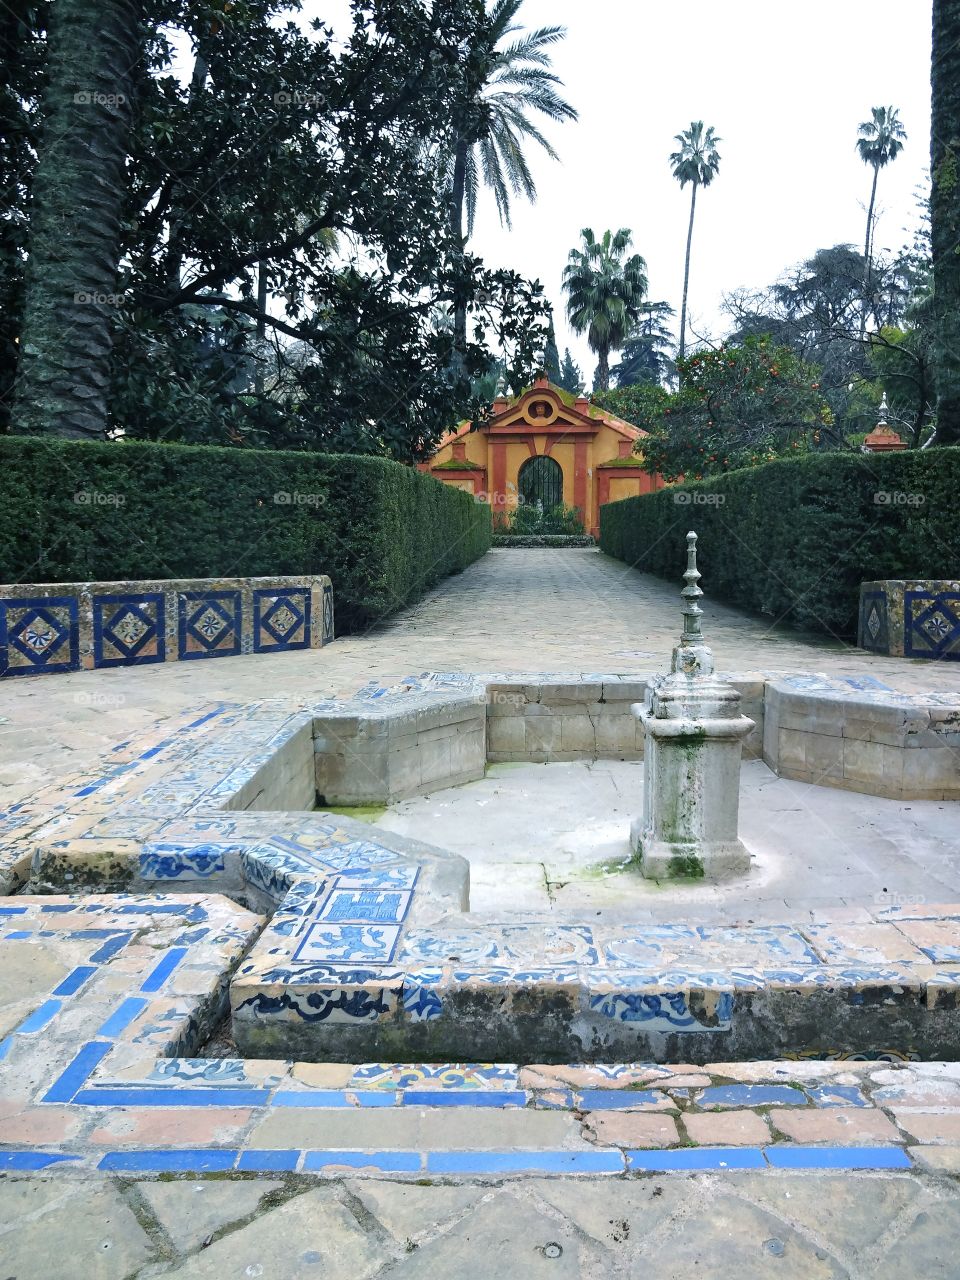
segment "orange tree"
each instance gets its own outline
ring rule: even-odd
[[[677,363],[681,389],[673,394],[661,387],[627,387],[595,397],[598,402],[650,433],[641,445],[645,461],[667,479],[698,478],[760,463],[817,446],[832,434],[833,418],[820,390],[817,369],[802,362],[792,350],[761,337],[749,337],[740,344],[725,344],[716,349],[703,350]]]

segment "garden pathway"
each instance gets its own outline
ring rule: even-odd
[[[0,792],[9,804],[64,775],[91,764],[116,743],[212,700],[248,701],[266,697],[301,698],[305,705],[330,695],[350,695],[371,678],[385,682],[424,670],[557,672],[646,673],[664,669],[679,631],[679,574],[676,584],[643,574],[594,550],[496,549],[459,575],[448,579],[414,606],[361,634],[344,638],[319,651],[129,668],[6,681],[0,683]],[[709,577],[705,577],[704,629],[723,669],[730,671],[823,671],[836,674],[869,673],[907,693],[932,686],[960,689],[960,665],[877,657],[830,637],[802,633],[712,601]]]

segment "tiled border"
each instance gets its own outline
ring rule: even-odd
[[[334,640],[333,587],[326,575],[224,579],[179,579],[115,582],[0,585],[0,676],[35,675],[108,667],[145,665],[157,662],[318,648]],[[17,629],[9,624],[9,617],[26,609],[66,611],[67,617],[54,629],[66,631],[46,657],[38,650],[35,656],[14,643]],[[285,600],[291,605],[296,621],[286,636],[265,622],[273,601]],[[128,642],[111,634],[110,625],[128,612],[148,624],[145,631]],[[205,599],[224,629],[207,637],[188,624],[202,613]]]

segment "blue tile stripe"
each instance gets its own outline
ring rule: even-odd
[[[161,989],[164,983],[187,954],[187,947],[176,947],[170,949],[142,983],[140,990],[147,992],[155,992]]]
[[[498,1107],[503,1108],[526,1107],[530,1096],[524,1090],[508,1091],[482,1090],[420,1090],[408,1088],[400,1091],[401,1104],[405,1106],[430,1107]]]
[[[49,999],[44,1002],[15,1029],[18,1034],[29,1034],[37,1032],[48,1025],[62,1007],[62,1001],[55,999]]]
[[[33,1150],[8,1150],[0,1152],[0,1171],[29,1171],[42,1170],[56,1164],[75,1161],[81,1159],[80,1155]]]
[[[273,1149],[201,1148],[124,1150],[104,1153],[96,1167],[104,1171],[197,1173],[239,1171],[262,1172],[313,1172],[335,1176],[345,1171],[382,1173],[455,1175],[536,1174],[593,1174],[654,1173],[794,1169],[853,1170],[911,1169],[914,1164],[900,1147],[843,1147],[775,1146],[764,1148],[693,1148],[621,1151],[617,1149],[463,1150],[442,1151],[331,1149]],[[24,1149],[0,1151],[0,1170],[43,1170],[51,1165],[82,1160],[79,1154]]]
[[[78,1091],[72,1100],[77,1104],[103,1106],[171,1107],[184,1108],[209,1106],[252,1107],[266,1106],[270,1098],[270,1089],[223,1088],[133,1087],[126,1088],[107,1085]]]
[[[103,1170],[142,1172],[208,1172],[228,1171],[233,1168],[239,1156],[239,1151],[216,1149],[178,1149],[145,1151],[111,1152],[103,1155],[96,1168]]]
[[[116,1010],[102,1025],[97,1033],[99,1037],[115,1038],[123,1032],[139,1015],[148,1006],[149,1001],[142,997],[127,997],[121,1003]]]
[[[338,1091],[334,1090],[278,1090],[273,1097],[273,1105],[277,1107],[292,1108],[345,1108],[394,1107],[399,1103],[397,1091],[375,1090]]]
[[[55,996],[66,996],[75,994],[97,971],[97,965],[85,965],[76,967],[51,993]]]
[[[688,1148],[657,1150],[626,1150],[628,1170],[638,1172],[669,1172],[687,1170],[724,1170],[761,1169],[768,1168],[760,1148]]]
[[[43,1097],[43,1101],[49,1103],[62,1103],[70,1101],[113,1046],[111,1042],[88,1042],[81,1049],[70,1064]]]

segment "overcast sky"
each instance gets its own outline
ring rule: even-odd
[[[554,306],[560,349],[569,344],[588,381],[596,364],[583,339],[573,336],[565,323],[560,275],[582,227],[632,229],[635,247],[648,262],[651,298],[670,301],[679,316],[690,187],[681,192],[668,167],[674,135],[696,118],[714,126],[722,139],[720,174],[698,200],[690,289],[692,327],[720,337],[725,323],[719,309],[723,293],[742,286],[763,286],[819,248],[845,242],[863,247],[870,175],[855,151],[858,124],[878,105],[896,105],[908,132],[907,148],[879,175],[877,247],[898,248],[917,223],[914,189],[928,180],[931,0],[738,0],[724,5],[705,0],[527,0],[517,15],[526,29],[562,23],[569,34],[552,52],[568,101],[580,112],[580,121],[546,129],[562,159],[557,164],[532,145],[529,152],[539,193],[536,205],[515,200],[512,232],[500,227],[491,195],[482,192],[472,247],[492,266],[511,267],[542,281]],[[342,31],[346,0],[305,0],[304,12],[326,18]]]

